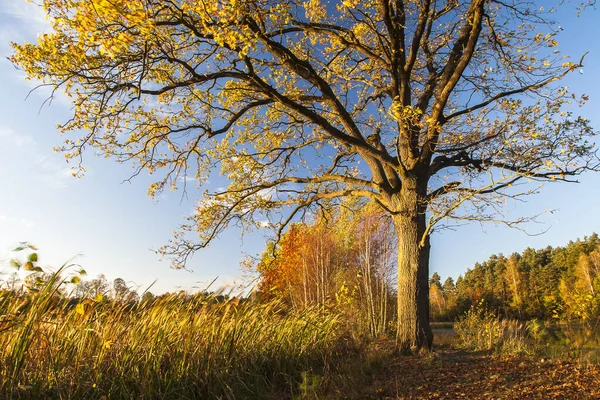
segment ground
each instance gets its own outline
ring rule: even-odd
[[[409,399],[600,399],[600,366],[596,364],[584,364],[572,361],[558,360],[550,360],[540,357],[517,355],[506,356],[467,352],[449,348],[436,349],[432,354],[404,356],[388,352],[391,343],[379,342],[377,351],[383,359],[380,368],[373,372],[371,382],[358,393],[339,398]]]

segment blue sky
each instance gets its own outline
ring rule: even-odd
[[[82,179],[73,178],[63,156],[52,152],[52,148],[62,142],[54,127],[68,118],[70,105],[64,97],[57,96],[50,106],[41,107],[49,92],[37,90],[26,98],[33,85],[5,59],[10,53],[9,41],[35,41],[38,32],[49,29],[43,14],[37,6],[24,0],[0,0],[0,150],[0,260],[5,261],[10,257],[9,250],[19,241],[28,241],[38,246],[41,264],[56,267],[75,256],[91,277],[104,273],[109,280],[120,277],[143,288],[158,280],[152,289],[156,293],[181,289],[202,288],[219,275],[218,285],[244,282],[239,264],[245,254],[255,255],[263,251],[265,238],[259,233],[242,236],[239,230],[232,228],[209,248],[198,253],[189,264],[190,271],[173,270],[149,249],[164,245],[184,216],[193,210],[193,189],[187,199],[179,192],[166,192],[155,202],[146,195],[149,178],[142,176],[123,184],[133,171],[130,165],[117,164],[89,153],[84,161],[88,171]],[[557,246],[600,230],[600,174],[587,174],[580,177],[580,185],[548,184],[541,195],[530,197],[527,203],[517,205],[514,212],[521,214],[537,214],[553,209],[540,218],[541,224],[528,225],[529,233],[547,231],[544,235],[534,236],[500,226],[472,224],[441,232],[432,238],[431,270],[442,275],[456,277],[477,261],[484,261],[492,254],[521,251],[527,247]],[[559,41],[561,50],[576,59],[589,50],[583,74],[573,74],[563,83],[579,94],[588,94],[591,99],[578,113],[591,119],[595,127],[600,128],[600,117],[596,111],[600,103],[600,82],[597,77],[600,66],[600,49],[595,42],[600,35],[599,10],[587,10],[580,19],[572,8],[557,17],[564,29]],[[212,187],[222,186],[224,182],[210,181]]]

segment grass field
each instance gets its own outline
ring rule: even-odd
[[[256,303],[238,300],[220,301],[210,296],[170,296],[151,303],[130,304],[101,299],[77,302],[57,296],[54,282],[48,284],[37,293],[16,299],[5,291],[0,299],[0,398],[145,398],[149,399],[194,398],[246,398],[301,394],[302,390],[311,390],[307,377],[321,375],[340,342],[337,316],[315,308],[293,313],[284,311],[278,302]]]
[[[144,302],[125,302],[103,298],[76,300],[60,294],[59,289],[71,277],[58,271],[47,282],[28,293],[0,292],[0,398],[18,399],[285,399],[503,398],[600,398],[600,369],[597,364],[598,336],[589,337],[579,325],[556,327],[506,321],[474,314],[461,326],[446,323],[432,325],[436,336],[434,352],[407,356],[396,354],[393,339],[365,340],[354,335],[349,324],[333,311],[317,307],[293,312],[280,303],[206,295],[171,295]],[[481,336],[479,329],[492,334],[490,341],[472,341],[469,335]],[[476,346],[492,344],[485,352]]]

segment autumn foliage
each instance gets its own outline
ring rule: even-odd
[[[584,56],[563,54],[558,46],[557,7],[545,9],[532,1],[508,0],[415,1],[227,0],[216,1],[176,0],[43,0],[53,31],[40,36],[37,43],[15,43],[11,60],[32,79],[67,93],[73,101],[72,116],[58,128],[68,135],[60,149],[70,159],[79,161],[88,148],[120,162],[134,163],[135,175],[146,171],[156,177],[147,190],[151,197],[167,187],[176,188],[191,174],[201,186],[217,171],[228,181],[225,189],[208,188],[161,253],[181,268],[194,252],[204,248],[232,223],[249,229],[262,227],[266,218],[279,233],[302,215],[317,213],[324,203],[339,204],[345,199],[372,201],[393,220],[398,245],[397,278],[399,348],[431,348],[433,336],[429,325],[428,296],[430,233],[450,220],[499,222],[513,226],[529,218],[506,219],[504,204],[537,193],[546,181],[573,181],[575,176],[600,167],[592,139],[596,133],[587,119],[577,116],[569,106],[587,101],[587,95],[576,95],[558,81],[583,66]],[[323,299],[329,293],[322,274],[319,296]]]
[[[591,324],[595,330],[600,322],[600,241],[596,233],[581,240],[571,241],[566,246],[550,247],[536,250],[529,247],[522,252],[509,255],[493,255],[485,262],[477,263],[454,281],[451,277],[441,283],[441,277],[436,273],[430,281],[430,294],[433,318],[439,320],[452,320],[482,301],[488,310],[506,318],[517,318],[523,320],[535,319],[545,321],[575,321]]]
[[[295,309],[315,305],[334,309],[350,316],[354,322],[359,322],[355,330],[376,336],[388,332],[395,315],[394,265],[397,254],[394,231],[390,219],[371,205],[361,207],[347,208],[316,216],[312,221],[292,224],[287,232],[283,234],[278,242],[270,242],[256,267],[261,277],[259,288],[263,296],[283,299]]]

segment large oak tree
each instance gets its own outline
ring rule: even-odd
[[[566,179],[597,166],[593,145],[587,141],[594,133],[586,120],[572,115],[564,106],[586,98],[574,98],[555,82],[580,67],[581,61],[567,59],[557,50],[556,27],[548,18],[554,15],[531,0],[307,0],[43,0],[54,31],[40,36],[37,44],[14,44],[13,62],[35,79],[67,92],[73,99],[73,116],[59,130],[79,134],[79,140],[70,136],[61,147],[67,158],[80,158],[86,147],[159,176],[149,189],[150,195],[179,182],[182,175],[194,174],[201,184],[215,168],[228,178],[229,186],[223,191],[206,191],[197,208],[163,250],[178,266],[232,223],[259,227],[267,219],[279,231],[307,210],[348,196],[372,199],[392,216],[398,238],[398,343],[400,348],[431,347],[428,301],[429,237],[435,225],[450,219],[500,220],[504,200],[535,192],[541,181]]]

